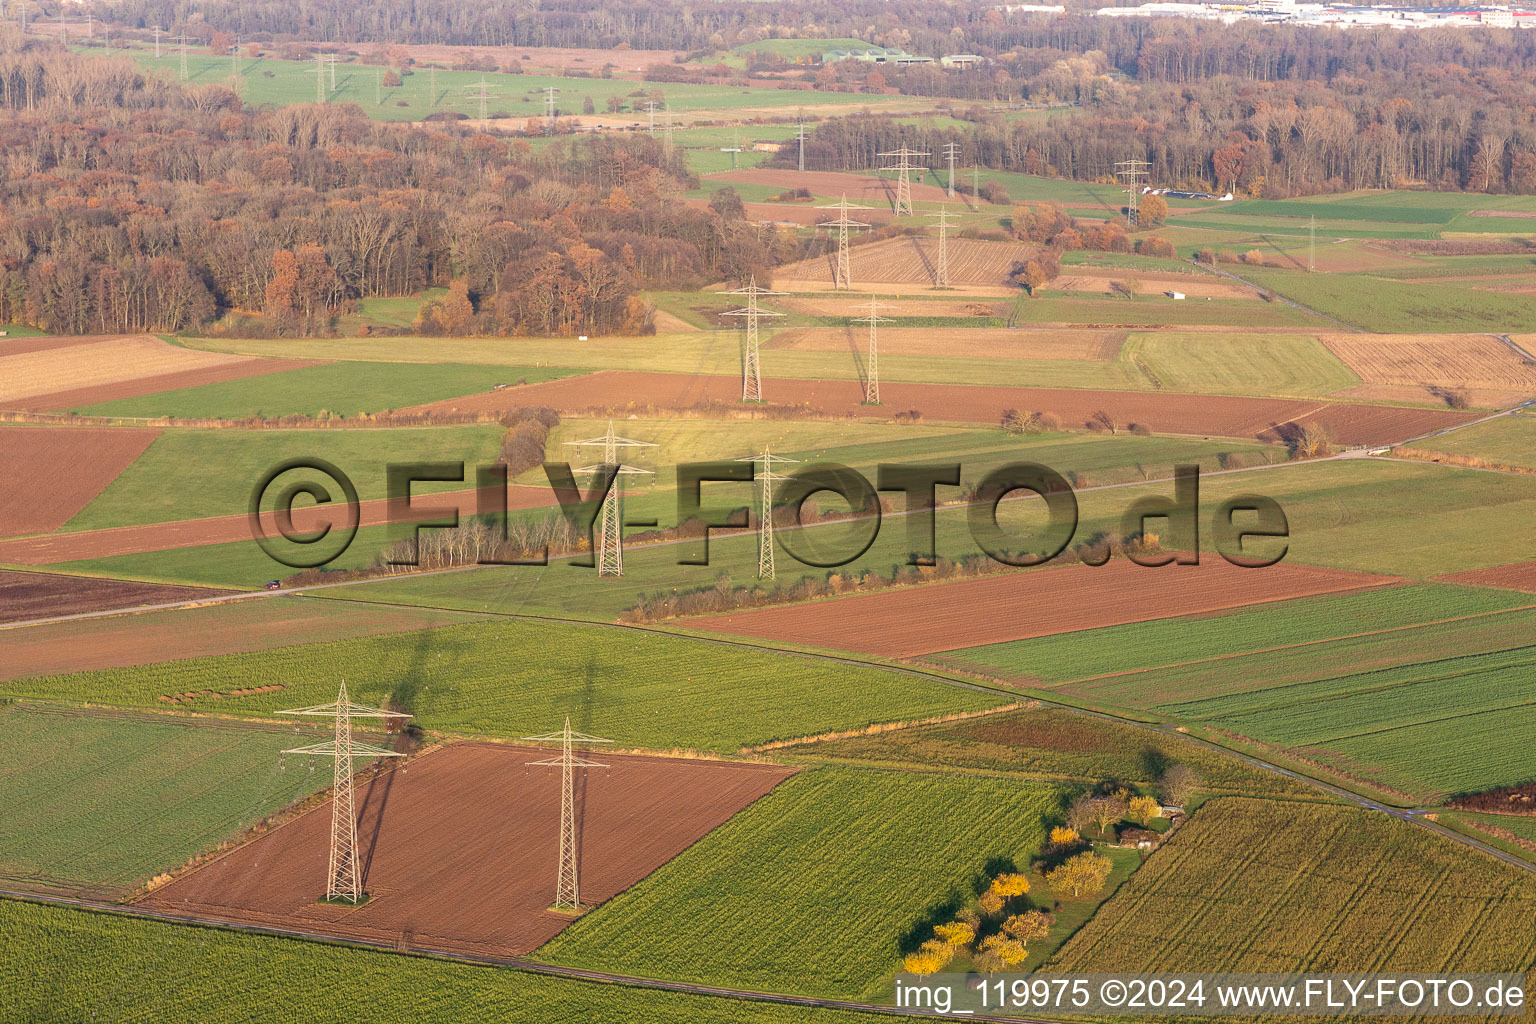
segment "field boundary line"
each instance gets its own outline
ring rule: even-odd
[[[741,748],[740,754],[756,753],[771,750],[829,742],[864,736],[877,735],[930,725],[973,719],[1024,708],[1025,704],[1017,701],[1011,704],[968,712],[960,712],[912,720],[905,720],[886,723],[875,723],[860,729],[834,731],[791,739],[770,741],[763,744]]]

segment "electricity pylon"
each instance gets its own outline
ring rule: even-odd
[[[920,172],[923,168],[912,163],[913,158],[926,158],[929,153],[912,150],[903,145],[899,150],[877,153],[881,157],[896,159],[896,165],[881,167],[882,171],[898,171],[895,211],[896,215],[911,215],[913,211],[911,201],[910,172],[916,170]]]
[[[325,85],[325,70],[326,62],[324,54],[317,53],[315,58],[316,64],[316,103],[326,103],[327,96]]]
[[[817,209],[838,211],[838,217],[832,220],[819,222],[817,227],[836,228],[838,232],[838,243],[834,273],[834,290],[841,288],[851,288],[851,264],[848,243],[848,228],[867,228],[870,224],[849,219],[848,214],[849,210],[869,210],[869,207],[849,204],[845,193],[839,203],[816,207]]]
[[[1117,178],[1126,186],[1127,198],[1127,224],[1134,229],[1139,226],[1139,200],[1141,193],[1141,188],[1146,181],[1150,165],[1146,160],[1133,159],[1120,161],[1115,164]]]
[[[160,37],[162,29],[158,24],[153,27],[154,36],[155,56],[157,60],[161,57]],[[61,18],[62,21],[62,13]]]
[[[737,169],[738,163],[738,155],[743,151],[739,139],[739,126],[733,126],[733,139],[732,146],[728,147],[722,147],[720,151],[729,153],[731,156],[731,170]]]
[[[471,97],[479,100],[480,120],[485,121],[488,117],[488,103],[489,93],[495,90],[487,84],[483,75],[477,86],[466,88],[465,93]]]
[[[934,288],[946,288],[950,287],[947,247],[947,231],[951,214],[945,207],[935,212],[923,215],[938,218],[938,236],[939,244],[934,276]]]
[[[338,58],[336,54],[332,53],[327,56],[327,66],[329,70],[329,86],[332,93],[336,91],[337,84],[336,79],[336,66]]]
[[[950,142],[945,145],[948,168],[947,188],[948,196],[951,200],[956,198],[954,183],[955,179],[955,165],[959,147],[958,143]]]
[[[735,460],[739,462],[749,462],[754,464],[754,477],[761,485],[758,523],[759,557],[758,578],[763,579],[776,579],[773,528],[773,483],[785,477],[773,472],[773,464],[787,464],[799,461],[773,455],[766,446],[761,455]],[[760,461],[763,468],[758,474],[755,468]]]
[[[744,317],[746,322],[746,342],[743,369],[743,401],[762,401],[759,348],[759,319],[764,316],[783,316],[784,314],[774,311],[762,310],[758,304],[759,296],[784,294],[783,293],[757,287],[754,274],[747,288],[734,290],[725,294],[747,295],[747,305],[741,308],[727,311],[722,315]]]
[[[613,467],[615,475],[601,506],[597,559],[598,576],[622,576],[623,567],[622,534],[623,521],[619,483],[622,476],[649,475],[652,471],[621,464],[618,460],[618,448],[655,447],[655,444],[616,436],[611,419],[606,434],[600,437],[565,443],[570,446],[603,446],[603,462],[597,465],[582,467],[576,472],[601,474],[606,467]]]
[[[561,90],[551,86],[545,88],[546,108],[546,112],[548,127],[551,133],[554,131],[558,114],[556,107],[556,102],[555,97]]]
[[[346,685],[343,679],[336,702],[330,704],[276,712],[288,715],[331,717],[336,721],[333,741],[284,750],[282,754],[329,756],[333,759],[333,803],[326,899],[346,899],[356,904],[363,896],[353,792],[353,758],[400,757],[404,755],[371,744],[352,740],[352,718],[403,719],[410,715],[352,704],[349,700]]]
[[[872,295],[868,306],[869,312],[865,316],[852,318],[851,323],[867,323],[869,327],[868,351],[865,390],[865,404],[881,404],[879,385],[877,336],[877,324],[893,322],[888,318],[880,316],[878,311],[884,304],[879,303]]]
[[[559,742],[563,745],[560,757],[526,763],[530,766],[559,766],[562,771],[562,799],[556,894],[553,905],[555,909],[581,910],[579,887],[579,868],[575,837],[574,768],[609,767],[574,754],[573,744],[612,743],[610,740],[572,731],[568,714],[563,729],[557,733],[521,737],[524,742]]]
[[[798,124],[795,137],[798,143],[798,154],[797,169],[801,172],[805,172],[805,143],[807,136],[805,125],[802,122]]]
[[[655,134],[655,117],[657,109],[655,101],[650,101],[647,106],[648,118],[648,134],[653,138]]]
[[[181,81],[189,81],[187,53],[187,37],[183,31],[179,37],[179,76]]]

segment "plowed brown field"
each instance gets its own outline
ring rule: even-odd
[[[1118,271],[1074,268],[1046,285],[1047,289],[1100,294],[1112,294],[1116,282],[1134,283],[1138,294],[1155,294],[1176,290],[1190,297],[1213,297],[1259,300],[1261,294],[1251,287],[1223,281],[1204,275],[1152,275]]]
[[[247,516],[242,514],[163,523],[103,529],[0,541],[0,562],[18,565],[43,565],[87,559],[252,540]],[[359,528],[435,518],[434,508],[459,507],[461,518],[475,514],[477,492],[469,490],[414,497],[412,509],[391,508],[387,498],[360,502]],[[332,506],[295,506],[292,519],[297,532],[318,530],[328,523],[339,529],[345,523],[345,514]],[[547,488],[513,485],[508,488],[508,510],[542,507],[557,503],[553,492]],[[273,514],[268,512],[261,517],[268,537],[277,535]]]
[[[938,238],[905,236],[851,247],[849,253],[851,278],[854,283],[881,283],[932,286],[935,279],[938,248]],[[949,280],[954,285],[1006,286],[1014,262],[1028,258],[1036,248],[1027,244],[952,238],[948,240]],[[828,255],[785,265],[774,272],[776,284],[796,281],[821,283],[828,290],[833,284],[833,256],[830,249]]]
[[[1004,316],[1011,304],[996,301],[955,299],[907,299],[881,299],[879,313],[888,317],[941,317],[968,318]],[[791,312],[820,316],[850,317],[868,313],[868,299],[863,301],[864,309],[859,311],[859,301],[848,297],[804,297],[796,296],[777,300],[775,306]]]
[[[1047,360],[1109,361],[1116,358],[1126,337],[1125,332],[1103,331],[1028,330],[948,328],[884,328],[878,333],[880,354],[948,357]],[[779,333],[766,348],[801,351],[847,351],[852,347],[862,352],[867,344],[867,327],[856,325],[849,328],[802,328]]]
[[[198,657],[251,652],[287,646],[410,631],[480,619],[476,615],[414,608],[279,597],[260,597],[185,608],[13,628],[2,635],[6,656],[0,660],[0,680],[122,667]],[[56,588],[13,608],[8,577],[48,577],[33,573],[0,573],[0,620],[13,621],[91,611],[194,599],[217,592],[56,576],[52,579],[79,584],[106,584],[99,592],[87,586]],[[95,607],[86,598],[97,597]]]
[[[908,657],[1048,635],[1398,583],[1398,578],[1281,563],[1264,569],[1239,569],[1217,555],[1204,555],[1199,566],[1141,567],[1119,557],[1099,567],[1078,565],[1018,571],[977,579],[902,588],[885,592],[687,620],[682,623],[696,629],[896,657]]]
[[[1108,410],[1124,425],[1141,422],[1156,432],[1246,438],[1274,438],[1276,429],[1304,418],[1327,425],[1341,444],[1377,444],[1403,440],[1428,430],[1464,423],[1478,414],[1465,412],[1331,404],[1309,401],[1163,393],[923,384],[885,381],[881,385],[883,406],[864,406],[860,382],[772,378],[763,380],[764,401],[775,404],[802,405],[824,413],[879,418],[915,408],[929,421],[997,423],[1004,408],[1056,413],[1069,428],[1083,425],[1097,410]],[[603,371],[515,389],[517,393],[492,392],[441,401],[410,410],[500,412],[531,404],[548,405],[562,411],[639,411],[647,408],[686,409],[705,401],[736,401],[741,395],[738,377],[621,371]]]
[[[1536,593],[1536,560],[1512,564],[1459,572],[1439,577],[1442,581],[1456,583],[1503,588],[1532,593]]]
[[[152,604],[175,603],[228,593],[214,590],[41,573],[0,570],[0,624]],[[6,657],[0,660],[0,677],[12,678],[15,657],[21,657],[20,632],[7,632],[3,641]],[[62,640],[66,645],[79,646],[80,641],[72,636]]]
[[[0,538],[43,533],[59,528],[105,488],[159,436],[159,430],[128,428],[6,426],[0,427],[0,525]]]
[[[413,762],[405,773],[387,772],[357,785],[358,835],[369,902],[356,908],[322,905],[315,900],[324,891],[331,808],[324,805],[152,893],[139,905],[394,945],[482,955],[523,955],[548,941],[573,919],[547,910],[554,897],[560,806],[559,770],[525,764],[550,757],[550,751],[484,744],[454,745]],[[582,770],[577,790],[581,896],[584,903],[599,904],[641,880],[792,773],[775,766],[604,754],[607,768]]]

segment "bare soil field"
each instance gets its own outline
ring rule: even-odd
[[[1528,211],[1512,211],[1492,209],[1471,210],[1468,216],[1477,217],[1506,218],[1522,218],[1527,219],[1536,218],[1536,212]]]
[[[1479,412],[1407,408],[1358,404],[1332,403],[1298,417],[1291,424],[1292,428],[1321,427],[1340,445],[1371,445],[1401,442],[1464,423],[1479,417]],[[1286,439],[1288,429],[1283,426],[1262,431],[1255,436],[1265,440]]]
[[[765,403],[800,406],[823,414],[883,418],[914,409],[929,421],[998,423],[1005,408],[1055,413],[1068,428],[1081,428],[1099,409],[1109,412],[1122,426],[1145,423],[1153,432],[1275,440],[1288,425],[1304,420],[1326,425],[1341,444],[1386,444],[1475,419],[1476,413],[1212,395],[924,384],[882,381],[883,406],[863,406],[860,382],[768,378],[762,383]],[[530,404],[550,405],[560,411],[618,413],[657,409],[685,410],[704,402],[734,402],[740,398],[740,380],[733,376],[604,371],[516,389],[516,395],[492,392],[441,401],[407,411],[502,412]]]
[[[1073,268],[1072,273],[1066,273],[1046,285],[1047,289],[1100,294],[1113,294],[1115,282],[1132,282],[1140,295],[1177,291],[1194,298],[1215,297],[1259,300],[1261,294],[1253,288],[1202,275],[1152,275],[1131,273],[1123,271]]]
[[[478,620],[479,616],[435,610],[282,597],[233,601],[193,607],[14,628],[4,633],[5,658],[0,661],[0,680],[132,666],[181,659],[267,650],[279,647],[409,631]],[[12,621],[78,612],[193,599],[216,592],[28,573],[0,572],[0,619]],[[38,577],[66,584],[51,596],[47,592],[13,610],[11,577]],[[62,604],[71,598],[87,598],[99,593],[101,607]],[[169,692],[164,698],[167,703],[177,703]],[[76,592],[69,592],[67,584],[78,584]]]
[[[161,432],[152,429],[7,425],[0,428],[0,524],[0,538],[45,533],[59,528],[107,487],[129,464],[140,456]]]
[[[1033,330],[944,328],[885,328],[879,332],[880,354],[941,357],[1043,360],[1112,361],[1117,357],[1127,335],[1123,332],[1107,331]],[[867,344],[867,328],[855,324],[848,328],[803,328],[782,332],[766,347],[776,350],[811,351],[847,351],[852,347],[863,353]]]
[[[251,540],[251,531],[246,514],[85,531],[0,541],[0,563],[19,565],[42,565],[86,559],[194,547]],[[388,498],[360,502],[359,527],[404,523],[438,516],[433,510],[457,506],[462,518],[475,515],[477,491],[471,490],[416,496],[411,509],[392,507]],[[346,516],[332,506],[295,506],[291,520],[297,532],[310,532],[331,523],[340,529]],[[535,508],[557,503],[552,490],[514,484],[508,488],[508,510]],[[270,511],[262,513],[262,524],[268,536],[277,536],[275,517]]]
[[[1393,577],[1280,563],[1261,570],[1238,568],[1216,555],[1204,555],[1199,566],[1142,567],[1118,557],[1099,567],[1080,565],[1039,568],[962,581],[907,587],[884,592],[686,620],[682,624],[696,629],[895,657],[913,657],[961,648],[1224,609],[1403,582]]]
[[[473,46],[413,44],[389,45],[389,50],[404,49],[417,63],[433,63],[454,64],[471,62],[478,58],[488,58],[503,67],[520,63],[525,71],[547,70],[583,70],[596,71],[611,63],[620,72],[635,73],[655,64],[672,64],[680,51],[619,49],[503,46]],[[368,46],[354,45],[351,51],[361,55],[368,52]]]
[[[817,197],[845,197],[851,202],[889,211],[894,202],[896,186],[895,178],[826,171],[811,171],[801,172],[791,169],[769,168],[755,168],[713,173],[705,176],[711,180],[776,187],[788,190],[807,189]],[[948,202],[948,196],[944,189],[934,185],[913,183],[910,188],[914,202]],[[856,220],[868,220],[861,212],[852,212],[849,217]],[[834,214],[819,210],[819,219],[828,219]]]
[[[1441,581],[1455,583],[1503,588],[1536,594],[1536,561],[1524,562],[1454,573],[1439,577]]]
[[[939,241],[934,237],[902,236],[849,248],[850,274],[854,282],[933,286]],[[1028,258],[1036,250],[1028,244],[952,238],[948,241],[949,278],[953,285],[968,286],[1008,287],[1008,276],[1014,263]],[[819,283],[822,290],[830,290],[832,283],[834,252],[829,249],[828,255],[782,266],[775,271],[775,282],[809,281]]]
[[[1319,339],[1367,384],[1416,387],[1479,388],[1536,394],[1536,365],[1524,359],[1508,345],[1494,336],[1477,334],[1447,335],[1367,335],[1323,334]]]
[[[890,317],[942,317],[963,318],[1004,316],[1012,304],[988,300],[903,298],[882,300],[879,314]],[[796,296],[777,300],[774,305],[791,312],[817,316],[854,316],[867,314],[867,300],[860,311],[857,301],[845,296],[831,297],[807,297]]]
[[[0,340],[0,358],[36,352],[43,352],[97,343],[102,339],[94,337],[51,337],[41,336]]]
[[[100,337],[84,343],[11,354],[0,348],[0,407],[17,408],[19,400],[77,389],[92,388],[136,379],[248,361],[248,357],[178,348],[150,335]]]
[[[41,573],[0,570],[0,624],[43,618],[133,607],[141,605],[180,602],[221,595],[224,591]],[[6,656],[0,664],[0,677],[12,678],[18,675],[12,669],[21,647],[19,639],[24,633],[6,632],[4,644]],[[84,646],[72,635],[61,641],[67,646]]]
[[[324,889],[331,808],[329,802],[149,894],[139,905],[414,948],[498,956],[526,954],[558,934],[573,918],[547,910],[554,897],[560,811],[559,770],[525,764],[550,757],[551,751],[489,744],[460,744],[439,750],[411,763],[405,772],[364,773],[357,784],[358,834],[369,902],[357,908],[319,904]],[[576,782],[582,902],[597,905],[644,878],[793,773],[777,766],[603,754],[604,769],[583,769]]]

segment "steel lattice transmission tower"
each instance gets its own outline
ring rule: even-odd
[[[878,311],[885,306],[871,296],[866,316],[852,318],[851,322],[868,324],[869,330],[865,396],[865,404],[881,404],[879,383],[877,333],[877,328],[880,323],[891,323],[890,318],[880,316]]]
[[[156,60],[160,59],[161,55],[160,39],[162,28],[157,23],[153,28],[154,38],[155,56]],[[62,8],[60,18],[62,24]],[[67,40],[67,31],[65,37]]]
[[[911,199],[910,174],[914,171],[922,172],[923,167],[912,163],[912,159],[929,157],[929,153],[912,150],[903,145],[899,150],[880,152],[877,156],[894,159],[896,163],[892,166],[881,167],[882,171],[898,171],[896,204],[894,211],[896,215],[911,215],[913,211]]]
[[[551,85],[545,89],[547,123],[550,131],[553,133],[558,115],[555,96],[561,91]]]
[[[326,101],[325,76],[326,59],[324,54],[317,53],[315,57],[316,65],[316,91],[316,103],[322,103]]]
[[[798,154],[797,169],[801,172],[805,172],[805,143],[807,136],[805,124],[801,121],[798,125],[795,137],[798,143]]]
[[[848,203],[845,193],[838,203],[816,207],[817,209],[838,211],[838,218],[817,223],[817,227],[837,228],[837,250],[834,267],[834,290],[841,288],[851,288],[851,264],[848,243],[848,232],[850,228],[869,228],[869,223],[852,220],[847,216],[850,210],[867,210],[871,208]]]
[[[359,864],[357,829],[353,791],[353,758],[399,757],[403,754],[353,739],[351,722],[353,718],[406,719],[409,715],[350,703],[344,679],[336,701],[330,704],[276,712],[288,715],[331,717],[336,721],[333,741],[284,750],[283,754],[326,756],[333,758],[333,803],[326,899],[345,899],[357,904],[363,896],[361,871]]]
[[[773,472],[773,465],[793,463],[799,461],[773,455],[768,447],[759,455],[735,461],[754,463],[754,477],[761,485],[758,525],[759,553],[758,578],[763,579],[776,579],[774,539],[773,506],[774,482],[785,478]],[[759,461],[762,465],[761,473],[756,472],[755,467]]]
[[[465,89],[466,94],[471,98],[478,99],[480,114],[480,120],[485,121],[488,117],[488,100],[490,91],[494,91],[493,87],[488,87],[483,75],[477,86]]]
[[[747,288],[734,290],[725,294],[747,296],[747,304],[742,308],[726,311],[723,315],[745,318],[746,332],[743,372],[743,401],[762,401],[759,347],[759,318],[766,316],[776,317],[785,315],[779,312],[760,309],[758,301],[759,297],[784,293],[761,288],[756,283],[754,274]]]
[[[559,766],[562,771],[562,799],[556,894],[553,908],[581,911],[579,887],[579,868],[575,829],[574,772],[575,768],[609,767],[608,765],[589,760],[574,753],[573,744],[611,743],[611,740],[572,731],[568,714],[563,729],[557,733],[521,737],[526,742],[561,742],[562,750],[560,757],[526,763],[530,766]]]
[[[923,215],[938,218],[938,238],[939,244],[934,277],[934,288],[946,288],[950,287],[947,245],[947,231],[950,225],[949,219],[951,215],[947,208],[942,208],[935,212]]]
[[[183,31],[178,37],[179,45],[179,79],[186,82],[189,78],[187,52],[187,37]]]
[[[600,437],[565,443],[571,446],[603,446],[603,462],[597,465],[582,467],[576,472],[600,474],[608,467],[613,467],[615,477],[601,505],[597,557],[598,576],[622,576],[623,568],[622,534],[623,522],[619,483],[622,476],[649,475],[652,471],[626,465],[619,462],[618,452],[620,448],[656,447],[652,443],[616,436],[611,419],[606,434]]]
[[[1127,200],[1126,216],[1128,225],[1133,228],[1139,227],[1139,201],[1142,187],[1146,182],[1150,165],[1146,160],[1133,159],[1117,162],[1115,166],[1117,179],[1126,186]]]
[[[959,143],[950,142],[945,145],[946,156],[948,164],[947,193],[951,200],[956,199],[955,182],[955,166],[959,148]]]

